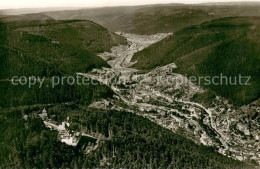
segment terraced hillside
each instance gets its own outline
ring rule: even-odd
[[[260,87],[259,85],[260,79],[259,75],[260,71],[260,61],[259,28],[260,18],[256,17],[231,17],[229,18],[218,19],[195,26],[189,27],[177,32],[172,36],[145,49],[135,54],[132,58],[138,62],[133,67],[143,70],[151,70],[158,66],[166,65],[173,62],[177,65],[179,73],[183,74],[199,76],[220,76],[221,73],[226,76],[237,77],[240,75],[245,76],[251,76],[251,85],[247,86],[235,85],[204,85],[214,91],[238,104],[248,103],[260,97]]]

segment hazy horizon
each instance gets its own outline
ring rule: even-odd
[[[260,0],[250,1],[252,0],[237,1],[239,0],[223,0],[219,1],[213,0],[164,0],[144,0],[140,1],[134,0],[99,0],[93,1],[75,0],[71,1],[67,0],[56,0],[55,2],[52,0],[37,0],[39,1],[31,0],[10,0],[1,3],[0,10],[18,9],[22,9],[53,8],[89,8],[103,7],[124,6],[135,6],[142,5],[163,4],[177,3],[182,4],[194,4],[209,3],[213,3],[244,2],[260,2]]]

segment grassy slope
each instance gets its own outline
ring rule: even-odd
[[[183,74],[200,76],[203,75],[217,76],[221,73],[227,76],[249,75],[252,77],[251,82],[252,86],[212,86],[214,85],[207,86],[215,91],[219,94],[230,99],[238,104],[242,104],[250,102],[260,97],[259,75],[260,71],[259,67],[260,57],[259,32],[258,34],[260,18],[250,17],[233,18],[227,18],[219,19],[196,26],[189,27],[177,32],[172,36],[147,48],[140,52],[134,55],[133,59],[139,61],[134,66],[135,68],[148,70],[156,67],[174,62],[177,64],[178,72]]]
[[[101,141],[98,149],[87,155],[84,155],[82,150],[71,147],[57,141],[57,132],[46,129],[40,119],[32,116],[25,122],[22,117],[25,114],[39,113],[43,107],[12,109],[0,111],[1,121],[0,144],[4,144],[7,146],[0,146],[0,167],[23,168],[30,168],[34,167],[41,168],[73,168],[77,167],[82,168],[123,168],[166,168],[169,166],[172,168],[243,168],[247,166],[244,163],[228,158],[214,151],[215,148],[199,145],[155,124],[144,118],[130,113],[110,111],[104,112],[104,111],[89,109],[75,105],[58,105],[54,107],[51,106],[47,107],[49,115],[56,115],[57,120],[60,122],[70,116],[74,130],[83,129],[86,131],[90,131],[101,134],[107,137],[110,135],[110,139]],[[100,161],[105,158],[109,161],[110,166],[104,165],[102,167]]]

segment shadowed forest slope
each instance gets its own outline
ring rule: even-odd
[[[109,51],[112,46],[126,43],[125,39],[108,31],[108,30],[97,24],[90,21],[75,20],[65,21],[43,20],[36,21],[29,21],[1,22],[0,25],[1,30],[0,59],[1,98],[0,107],[4,107],[45,103],[68,102],[73,101],[81,103],[88,104],[92,101],[93,97],[97,98],[102,97],[111,96],[112,91],[104,86],[95,86],[89,85],[83,86],[59,85],[53,88],[49,78],[56,76],[75,76],[75,72],[88,72],[94,68],[109,67],[109,65],[97,55],[98,52]],[[47,79],[40,90],[38,85],[31,88],[27,86],[16,86],[12,85],[10,79],[14,76],[33,76]]]

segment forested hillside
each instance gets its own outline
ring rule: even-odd
[[[112,46],[126,43],[125,39],[108,31],[108,30],[99,25],[89,21],[74,20],[70,21],[64,21],[44,20],[36,21],[25,21],[21,20],[13,22],[9,21],[1,22],[0,26],[1,30],[0,59],[0,78],[1,96],[0,107],[4,107],[45,103],[68,102],[73,101],[88,104],[95,98],[111,96],[113,91],[102,85],[95,86],[89,85],[84,86],[70,85],[66,84],[53,87],[49,79],[54,76],[75,76],[75,72],[88,72],[94,68],[109,67],[107,63],[95,54],[104,51],[110,51]],[[46,80],[43,87],[35,86],[31,88],[22,85],[16,86],[12,85],[10,80],[14,76],[27,76],[25,77],[33,76],[43,78]]]
[[[213,90],[220,95],[228,98],[235,103],[240,104],[248,103],[260,97],[260,88],[259,83],[260,79],[259,75],[260,71],[260,57],[259,32],[258,34],[260,19],[257,17],[232,17],[228,18],[218,19],[210,22],[206,22],[200,25],[189,27],[177,32],[172,36],[139,52],[134,55],[133,59],[138,61],[133,67],[143,70],[150,70],[158,66],[160,66],[175,62],[177,65],[179,73],[190,76],[192,75],[199,76],[220,76],[221,73],[227,77],[244,76],[251,76],[251,86],[231,85],[209,85],[205,86]]]
[[[19,168],[31,168],[35,167],[40,168],[73,168],[77,167],[92,168],[100,167],[119,168],[165,168],[169,167],[178,168],[243,168],[248,167],[245,164],[226,157],[214,151],[214,148],[207,147],[199,145],[155,124],[144,118],[130,113],[122,112],[97,110],[80,107],[77,105],[59,105],[55,106],[48,106],[47,109],[50,115],[55,115],[59,122],[69,116],[76,132],[80,128],[104,135],[107,138],[102,140],[97,150],[85,155],[82,149],[77,149],[66,145],[57,141],[57,133],[45,128],[43,123],[39,117],[32,115],[41,111],[44,106],[36,107],[27,107],[1,111],[1,135],[0,144],[4,144],[7,146],[1,146],[0,157],[0,166],[6,168],[6,167]],[[26,121],[22,118],[26,113],[30,118]]]
[[[40,22],[39,21],[43,22],[53,20],[54,22],[54,19],[53,18],[43,14],[36,14],[38,13],[32,14],[16,15],[5,16],[5,13],[4,12],[0,13],[4,16],[0,16],[1,20],[1,21],[6,22],[14,22],[16,25],[16,22],[25,22],[23,23],[29,22],[36,21]]]
[[[70,85],[65,82],[63,85],[61,84],[52,87],[51,81],[48,78],[40,89],[39,85],[35,85],[29,88],[27,85],[23,86],[24,85],[12,85],[10,81],[0,82],[0,94],[1,98],[0,103],[0,107],[4,108],[11,107],[15,107],[24,105],[45,104],[60,103],[69,102],[73,102],[78,104],[87,105],[102,98],[112,97],[113,93],[111,89],[106,86],[101,84],[95,85],[87,84],[89,85]]]
[[[235,5],[225,5],[223,4],[218,6],[204,5],[189,5],[180,4],[154,5],[135,6],[127,7],[111,7],[107,8],[87,9],[61,11],[45,12],[41,14],[43,14],[58,20],[65,19],[84,19],[91,20],[105,27],[114,32],[119,31],[137,34],[149,34],[175,32],[185,27],[194,25],[199,24],[203,22],[218,18],[237,16],[260,16],[259,7],[259,2],[254,5],[246,5],[242,6],[237,4]]]
[[[65,74],[72,74],[76,72],[85,72],[90,70],[95,67],[108,67],[107,63],[97,56],[95,53],[105,51],[109,51],[112,46],[125,42],[124,39],[116,35],[111,34],[104,28],[94,23],[87,21],[62,21],[53,22],[50,21],[45,23],[38,22],[39,27],[36,22],[29,23],[31,26],[26,23],[20,26],[21,22],[11,23],[6,24],[8,31],[6,31],[6,45],[1,47],[1,70],[0,78],[9,78],[13,76],[27,75],[42,76],[51,76]],[[23,26],[28,26],[25,28],[17,28]]]
[[[260,5],[219,5],[221,6],[170,4],[166,5],[151,5],[124,7],[116,7],[47,12],[42,13],[7,16],[0,15],[0,168],[180,168],[213,169],[217,168],[240,169],[254,168],[259,160],[257,154],[259,139],[258,126],[260,87]],[[247,76],[251,77],[249,86],[233,85],[206,85],[200,82],[205,91],[191,84],[187,86],[174,86],[159,83],[157,77],[162,76],[162,81],[169,78],[186,80],[186,76],[209,77],[220,76],[220,74],[230,77]],[[13,76],[29,78],[32,76],[40,78],[34,86],[11,84]],[[87,73],[80,76],[88,79],[86,83],[78,82],[76,73]],[[53,76],[65,80],[53,86]],[[67,76],[74,77],[74,84],[68,84]],[[259,100],[250,106],[240,106],[254,101]],[[101,52],[108,62],[99,57]],[[171,63],[176,63],[168,66],[154,69]],[[152,70],[152,73],[139,75]],[[127,32],[115,34],[116,31]],[[43,80],[42,86],[38,83]],[[89,138],[95,141],[90,143]]]

